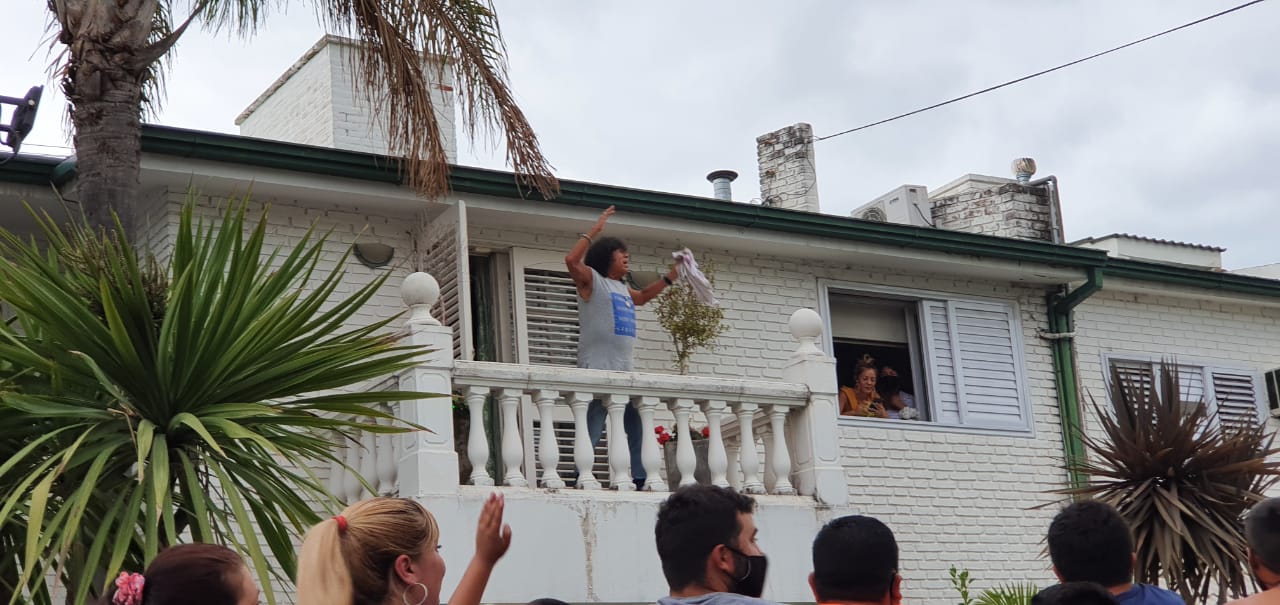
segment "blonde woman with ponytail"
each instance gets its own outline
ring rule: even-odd
[[[297,605],[439,605],[445,563],[439,552],[439,526],[430,512],[414,499],[381,497],[355,503],[337,515],[314,526],[304,538],[298,564]],[[448,605],[478,605],[494,566],[509,548],[512,534],[509,526],[503,524],[504,500],[500,494],[492,494],[485,503],[478,522],[475,553]]]

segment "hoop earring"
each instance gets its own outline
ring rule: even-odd
[[[419,582],[414,584],[407,588],[402,593],[402,600],[405,605],[423,605],[426,601],[429,595],[429,590],[425,585]],[[424,593],[422,598],[415,603],[410,603],[408,597],[408,592],[415,586],[422,587]]]

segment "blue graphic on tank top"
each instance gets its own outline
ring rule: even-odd
[[[610,293],[613,308],[614,328],[614,334],[618,336],[623,336],[636,337],[636,326],[634,305],[629,294],[619,293]]]

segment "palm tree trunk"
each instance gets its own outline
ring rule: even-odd
[[[68,82],[68,97],[72,102],[71,116],[75,129],[74,141],[77,157],[77,197],[89,218],[97,224],[110,224],[112,209],[117,213],[127,231],[133,218],[133,205],[139,186],[141,142],[140,109],[142,98],[142,84],[140,75],[124,73],[122,69],[98,70],[94,62],[81,62],[73,80]]]

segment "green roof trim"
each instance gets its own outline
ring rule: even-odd
[[[1280,281],[1241,275],[1108,257],[1105,251],[1055,244],[816,214],[692,196],[565,180],[561,181],[561,196],[548,200],[518,185],[513,173],[454,165],[449,176],[453,191],[599,209],[614,205],[621,211],[779,232],[978,257],[1105,272],[1110,277],[1280,298]],[[219,133],[144,124],[142,136],[142,152],[240,164],[399,185],[403,184],[396,157],[319,147]],[[41,184],[50,182],[61,159],[23,156],[0,168],[0,181]]]

